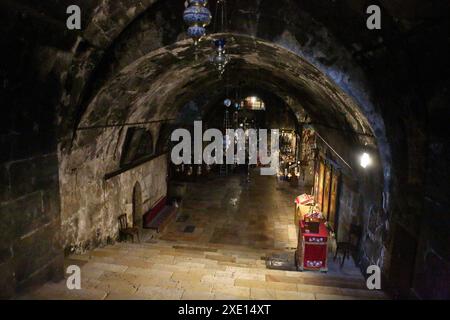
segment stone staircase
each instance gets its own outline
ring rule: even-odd
[[[20,298],[25,299],[93,299],[97,300],[110,299],[132,299],[205,300],[214,299],[223,300],[264,299],[297,300],[389,299],[383,292],[366,290],[363,276],[355,272],[345,273],[331,270],[326,274],[311,272],[303,272],[272,270],[266,268],[266,258],[277,251],[257,250],[244,247],[209,244],[205,247],[194,243],[153,240],[154,243],[144,243],[140,244],[122,243],[94,250],[85,254],[71,256],[66,259],[66,266],[77,265],[81,268],[82,290],[67,290],[65,280],[58,283],[49,283]]]

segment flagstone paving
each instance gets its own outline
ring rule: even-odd
[[[216,177],[203,181],[188,184],[188,192],[180,208],[178,216],[183,218],[169,225],[160,238],[164,240],[189,241],[204,244],[210,243],[243,246],[264,249],[291,249],[297,247],[297,232],[294,222],[294,199],[301,191],[292,187],[287,182],[279,182],[273,176],[261,176],[258,170],[253,170],[250,183],[246,183],[246,176],[237,174],[225,177]],[[196,226],[193,233],[185,233],[185,227]]]
[[[115,300],[130,299],[209,300],[213,299],[228,300],[255,299],[311,300],[320,299],[387,299],[383,292],[366,290],[364,280],[353,265],[349,264],[344,268],[354,273],[333,271],[327,274],[319,273],[271,270],[266,268],[265,259],[272,251],[245,248],[223,245],[213,245],[207,248],[195,247],[190,243],[159,240],[155,243],[144,243],[140,244],[122,243],[92,251],[82,255],[71,256],[66,259],[66,265],[77,265],[81,266],[82,290],[67,290],[66,280],[56,283],[48,283],[40,288],[20,298],[23,299],[60,299]]]
[[[82,290],[67,290],[66,280],[56,283],[49,283],[20,298],[25,299],[51,299],[130,300],[134,299],[207,300],[275,299],[290,300],[355,299],[387,299],[386,295],[379,291],[369,291],[361,274],[352,261],[347,261],[343,269],[339,269],[339,262],[329,261],[329,273],[304,272],[271,270],[266,268],[266,260],[273,254],[293,255],[297,244],[297,236],[293,216],[293,199],[299,192],[286,183],[280,183],[272,177],[252,176],[251,183],[247,185],[240,175],[213,179],[206,182],[190,184],[188,188],[189,192],[183,202],[179,215],[185,215],[184,219],[174,220],[163,233],[146,242],[138,244],[120,243],[88,252],[82,255],[74,255],[66,258],[66,265],[77,265],[81,267]],[[193,233],[184,233],[185,226],[196,226]]]

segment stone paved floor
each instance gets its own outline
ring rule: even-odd
[[[297,242],[296,231],[293,222],[293,199],[297,192],[287,184],[278,182],[274,177],[253,176],[251,185],[244,184],[239,175],[215,179],[189,186],[189,196],[183,204],[181,216],[189,216],[185,222],[172,222],[160,237],[140,244],[120,243],[88,252],[82,255],[72,255],[65,260],[66,266],[77,265],[81,267],[82,289],[71,291],[67,289],[65,280],[58,283],[49,283],[20,298],[25,299],[114,299],[135,299],[206,300],[213,299],[228,300],[251,299],[386,299],[385,293],[366,290],[364,279],[351,260],[347,262],[342,270],[330,259],[328,273],[304,272],[272,270],[266,268],[266,261],[272,254],[283,254],[292,255]],[[193,233],[184,233],[186,226],[196,226]]]
[[[81,290],[68,290],[65,280],[58,283],[49,283],[20,298],[25,299],[40,299],[133,300],[137,299],[160,300],[209,300],[216,299],[220,300],[265,299],[299,300],[386,299],[384,293],[366,290],[363,278],[357,274],[342,274],[270,270],[265,267],[266,250],[263,250],[216,244],[212,244],[205,247],[196,246],[189,242],[178,242],[158,240],[153,243],[132,244],[128,243],[119,243],[115,245],[97,249],[82,255],[75,255],[66,259],[66,265],[77,265],[81,267]],[[354,266],[347,264],[346,269],[354,270]]]
[[[278,182],[276,178],[267,176],[260,176],[258,172],[252,172],[251,183],[247,183],[245,175],[233,175],[226,177],[215,177],[203,182],[192,183],[188,185],[188,191],[179,213],[179,222],[175,222],[168,226],[160,238],[164,240],[177,240],[190,241],[203,244],[211,243],[233,245],[264,249],[291,249],[297,247],[297,232],[294,223],[294,199],[300,192],[285,182]],[[184,233],[185,229],[190,226],[195,226],[194,233]],[[182,223],[183,218],[188,218]]]

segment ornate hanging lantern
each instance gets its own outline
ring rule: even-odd
[[[212,18],[211,13],[207,7],[208,0],[188,0],[186,3],[187,7],[184,12],[183,17],[185,22],[189,27],[186,33],[194,40],[194,44],[197,45],[200,40],[206,35],[206,28],[211,22]]]
[[[226,53],[225,49],[226,43],[226,39],[222,37],[213,41],[216,50],[214,54],[210,60],[214,64],[219,74],[220,79],[225,71],[226,66],[230,61],[230,57]],[[226,25],[228,21],[227,12],[227,5],[226,0],[217,0],[216,6],[216,10],[214,20],[214,33],[224,33],[227,29]]]
[[[225,71],[225,66],[229,63],[230,59],[231,58],[227,55],[225,50],[226,40],[222,38],[214,41],[214,44],[216,48],[216,50],[215,54],[211,57],[211,61],[215,66],[218,72],[219,72],[219,76],[222,76]]]

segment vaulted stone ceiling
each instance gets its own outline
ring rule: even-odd
[[[205,40],[196,51],[190,41],[184,41],[152,52],[124,68],[101,88],[87,108],[78,128],[99,127],[92,130],[78,130],[72,150],[79,155],[80,162],[71,163],[75,167],[90,159],[114,152],[116,136],[121,130],[122,124],[164,120],[177,118],[180,110],[184,104],[200,95],[210,95],[209,99],[214,99],[225,86],[237,87],[243,85],[264,89],[277,95],[297,114],[299,122],[304,109],[309,113],[313,122],[322,124],[317,129],[325,137],[334,143],[345,158],[353,160],[353,155],[347,154],[348,148],[339,149],[340,145],[353,145],[357,148],[366,144],[376,148],[376,140],[372,133],[372,125],[355,101],[338,87],[316,68],[293,53],[279,46],[249,37],[227,34],[232,60],[224,79],[220,79],[214,67],[208,60],[213,51],[210,40]],[[101,126],[117,125],[117,127],[102,130]],[[372,120],[376,127],[381,122],[372,116]]]
[[[367,15],[365,10],[371,1],[286,0],[280,1],[228,0],[230,23],[227,30],[231,33],[249,35],[277,45],[293,52],[312,64],[363,110],[380,145],[395,144],[401,146],[405,143],[401,129],[396,123],[410,117],[408,107],[397,108],[402,102],[389,98],[389,92],[398,90],[416,92],[431,86],[434,80],[429,76],[432,65],[448,66],[442,51],[443,45],[419,48],[417,39],[429,38],[435,41],[449,42],[442,26],[448,25],[449,1],[378,1],[383,11],[383,28],[379,31],[368,32],[365,26]],[[7,10],[3,11],[4,20],[17,19],[17,23],[5,24],[12,27],[11,31],[36,39],[42,49],[40,53],[43,61],[48,57],[45,65],[41,67],[42,79],[49,70],[57,68],[65,71],[59,73],[61,86],[60,131],[61,148],[66,148],[65,138],[72,137],[87,107],[103,85],[129,64],[152,51],[183,40],[185,27],[181,18],[184,1],[173,0],[161,1],[152,0],[132,1],[103,0],[99,1],[58,1],[4,0]],[[66,15],[65,10],[70,3],[82,6],[83,27],[81,32],[68,32],[65,26]],[[418,77],[420,85],[414,85],[408,80]],[[389,163],[389,149],[381,152]],[[429,37],[437,29],[442,31]],[[214,0],[210,5],[214,13]],[[374,117],[385,121],[373,121]]]
[[[313,118],[319,121],[366,135],[370,135],[372,130],[370,124],[354,101],[318,70],[309,63],[283,48],[248,37],[232,35],[227,35],[231,40],[228,47],[233,61],[228,67],[227,80],[219,78],[214,66],[207,60],[213,53],[213,48],[206,39],[196,51],[189,41],[183,41],[175,45],[158,50],[143,57],[125,68],[102,88],[87,110],[80,125],[84,127],[120,123],[125,121],[134,122],[175,118],[179,108],[197,95],[225,85],[237,85],[242,81],[267,88],[287,100],[294,99],[309,112]]]
[[[2,118],[2,158],[9,162],[1,168],[0,177],[5,186],[0,192],[2,200],[22,200],[31,195],[30,212],[43,205],[52,217],[53,224],[31,238],[38,246],[19,246],[17,262],[8,258],[13,264],[26,267],[15,275],[18,281],[26,280],[26,275],[42,268],[41,257],[53,259],[53,251],[42,245],[57,237],[59,228],[59,195],[68,195],[70,202],[62,201],[61,217],[67,238],[77,239],[77,223],[83,231],[79,243],[96,237],[96,224],[110,229],[118,223],[109,208],[120,208],[120,183],[112,181],[105,187],[104,174],[116,170],[124,130],[106,129],[101,133],[94,130],[88,134],[77,131],[80,126],[112,121],[120,121],[141,115],[145,119],[175,115],[179,103],[195,97],[193,93],[219,97],[220,85],[214,72],[192,57],[190,46],[184,40],[186,27],[181,18],[184,0],[1,0],[0,5],[0,26],[2,30],[2,46],[0,64],[0,99],[6,98],[6,112]],[[425,261],[429,253],[436,253],[448,260],[448,205],[449,155],[448,136],[450,48],[450,0],[228,0],[230,23],[228,33],[235,36],[236,43],[231,43],[234,62],[230,69],[230,82],[244,74],[249,86],[275,93],[295,109],[303,105],[315,118],[337,123],[342,128],[356,129],[375,135],[385,163],[392,163],[391,193],[385,195],[389,224],[417,235],[420,247],[417,259],[428,265],[423,274],[436,275],[436,269]],[[366,212],[372,203],[382,204],[379,184],[370,177],[360,175],[368,188],[363,190]],[[365,28],[367,6],[375,3],[382,6],[382,31],[369,31]],[[66,27],[66,7],[77,3],[82,9],[82,31],[68,31]],[[161,182],[165,180],[164,162],[150,169]],[[371,257],[379,258],[382,247],[367,239],[368,252],[378,252]],[[14,236],[18,239],[36,225],[29,222]],[[14,208],[6,217],[17,216],[19,226],[26,215],[12,215],[26,210]],[[161,85],[168,76],[176,76],[172,87]],[[202,45],[200,59],[211,51],[206,42]],[[99,210],[107,196],[113,205]],[[396,238],[389,232],[385,242],[395,244]],[[269,55],[275,51],[284,57],[280,62]],[[155,68],[158,59],[169,64]],[[385,184],[391,176],[385,165]],[[164,92],[160,97],[151,94],[151,90]],[[78,184],[78,177],[83,177],[87,183]],[[158,73],[145,75],[145,68]],[[119,101],[132,108],[119,108]],[[117,191],[105,195],[105,189]],[[246,41],[249,37],[262,43]],[[29,261],[31,256],[40,256],[34,261]],[[164,184],[157,183],[151,186],[157,188]],[[92,196],[96,201],[84,201]],[[58,137],[58,155],[55,141]],[[214,0],[210,5],[214,13]]]

